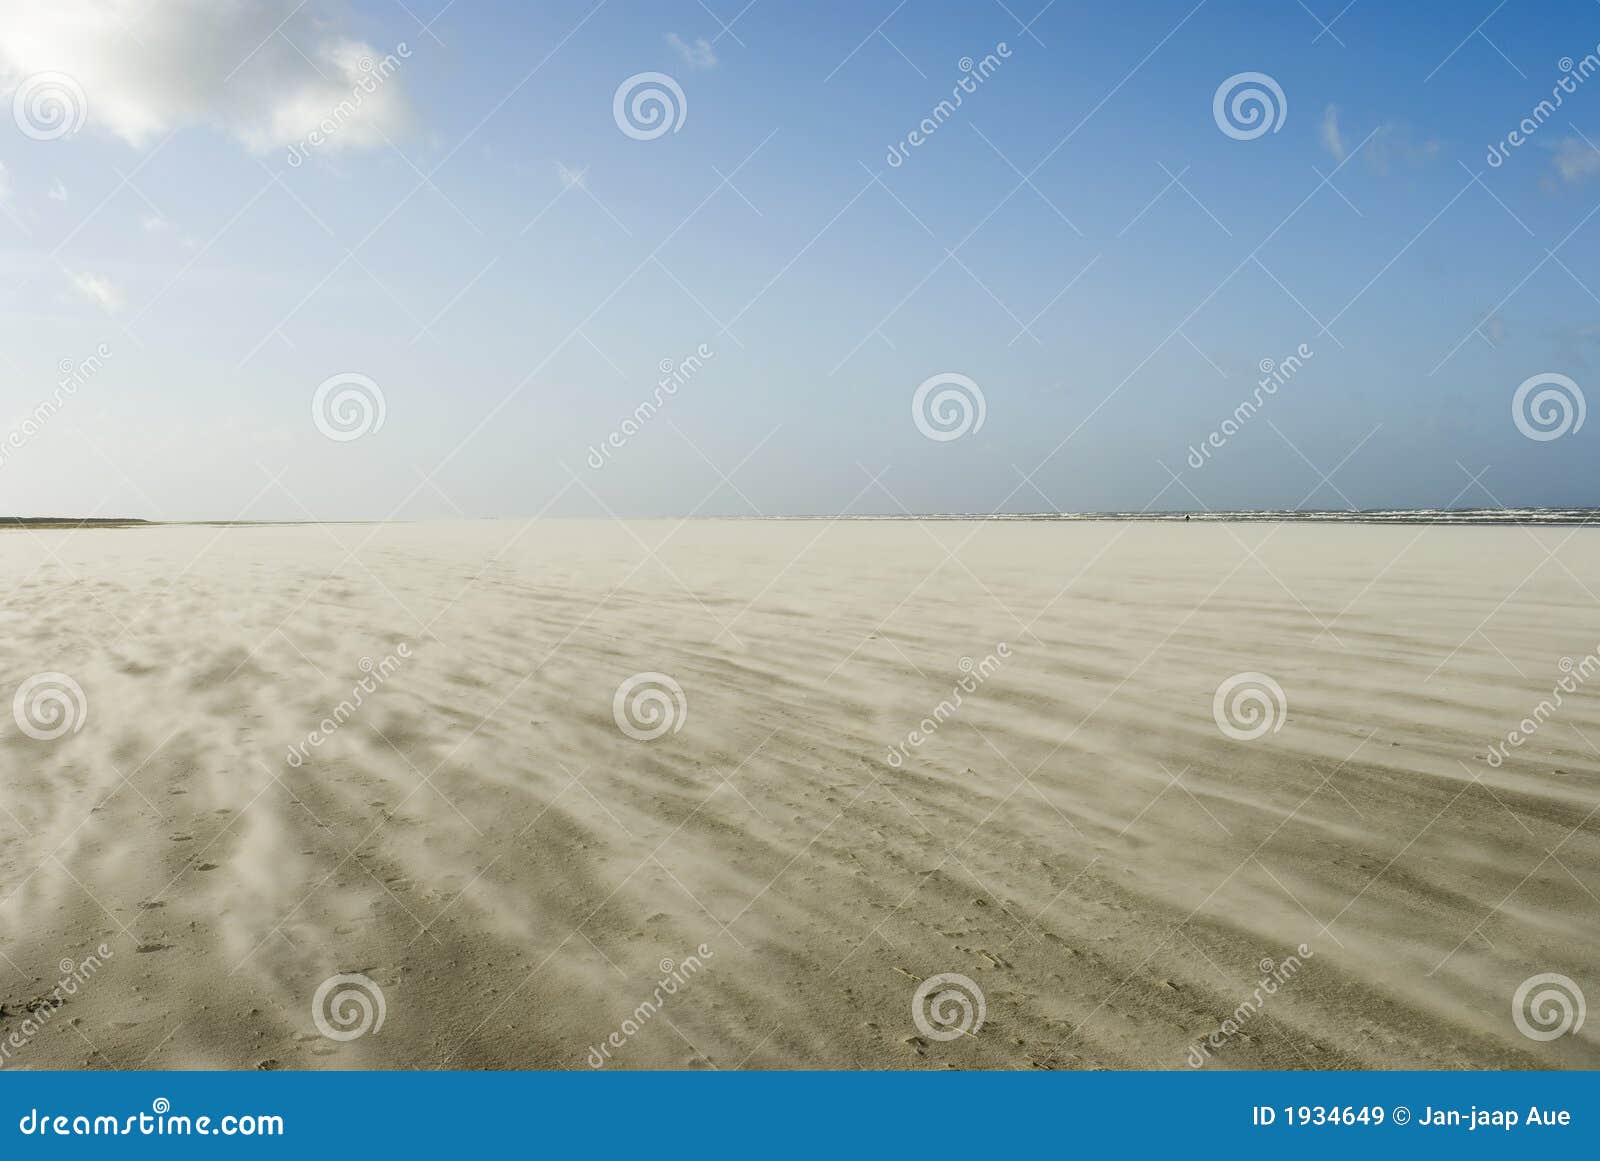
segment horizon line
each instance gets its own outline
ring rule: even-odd
[[[1552,506],[1507,508],[1220,509],[1096,510],[1079,512],[969,513],[956,512],[842,513],[723,515],[593,516],[491,516],[430,519],[357,518],[310,520],[272,519],[148,519],[140,517],[0,516],[0,527],[61,529],[181,526],[307,526],[341,524],[397,524],[566,521],[637,522],[657,521],[844,522],[986,521],[1047,522],[1286,522],[1515,525],[1520,524],[1565,525],[1600,524],[1600,506]]]

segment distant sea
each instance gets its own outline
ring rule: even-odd
[[[1600,524],[1600,507],[1574,508],[1412,509],[1339,510],[1227,510],[1196,512],[1177,511],[995,514],[855,515],[841,517],[847,520],[1051,521],[1248,522],[1355,523],[1362,524],[1563,525]],[[767,519],[830,519],[834,517],[779,517]]]

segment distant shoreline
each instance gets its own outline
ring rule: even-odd
[[[148,525],[152,522],[137,518],[96,518],[0,516],[0,528],[9,527],[95,527]]]
[[[1524,526],[1529,525],[1562,526],[1600,525],[1600,508],[1303,510],[1247,510],[1172,512],[1001,513],[845,514],[714,516],[648,516],[616,518],[624,522],[689,520],[699,522],[1008,522],[1275,523]],[[530,518],[510,516],[449,521],[371,520],[197,520],[155,521],[133,518],[0,517],[0,527],[53,529],[204,526],[219,527],[262,527],[336,524],[529,522]],[[550,522],[610,519],[595,517],[543,517]]]

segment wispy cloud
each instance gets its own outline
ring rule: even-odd
[[[1358,129],[1357,136],[1362,139],[1359,149],[1367,168],[1377,175],[1386,176],[1396,169],[1418,170],[1439,159],[1441,144],[1435,137],[1418,141],[1406,125],[1395,122],[1385,122],[1366,135]],[[1339,108],[1331,104],[1326,106],[1318,127],[1319,143],[1338,164],[1344,163],[1351,153],[1350,143],[1341,125]]]
[[[72,276],[72,284],[79,296],[112,314],[119,313],[125,306],[125,299],[119,288],[106,277],[87,272],[80,272]]]
[[[1557,173],[1566,184],[1579,184],[1600,173],[1600,151],[1588,140],[1575,136],[1567,136],[1557,144],[1554,163]]]
[[[1592,365],[1591,360],[1600,344],[1600,324],[1589,323],[1575,326],[1559,327],[1552,334],[1562,361],[1586,370]]]
[[[4,162],[0,162],[0,213],[25,236],[32,236],[32,231],[13,206],[11,197],[12,191],[9,174]]]
[[[60,202],[64,202],[68,200],[68,192],[63,182],[59,178],[54,180],[48,193],[48,197],[52,200]]]
[[[1342,163],[1348,155],[1348,149],[1341,135],[1338,119],[1338,108],[1330,104],[1325,109],[1320,128],[1320,138],[1323,145],[1338,163]]]
[[[1441,155],[1441,142],[1436,138],[1429,138],[1418,141],[1407,126],[1391,121],[1379,126],[1362,152],[1369,168],[1379,176],[1387,175],[1394,169],[1419,170],[1438,160]]]
[[[1483,318],[1476,328],[1493,346],[1497,347],[1504,344],[1506,333],[1504,317],[1496,311],[1491,310]]]
[[[699,71],[716,67],[718,59],[713,45],[703,37],[697,37],[691,42],[686,41],[676,33],[669,33],[666,38],[667,42],[682,58],[691,69]]]

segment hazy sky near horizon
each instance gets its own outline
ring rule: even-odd
[[[0,254],[7,302],[0,328],[0,512],[186,519],[328,519],[564,516],[1600,504],[1600,417],[1577,425],[1577,400],[1600,401],[1600,75],[1579,77],[1600,42],[1600,3],[1177,2],[850,3],[398,0],[6,0],[0,32]],[[983,405],[959,438],[929,439],[913,416],[918,386],[939,375],[966,376]],[[330,378],[383,401],[359,438],[329,439],[313,408]],[[1512,412],[1519,386],[1539,375],[1569,402],[1564,435],[1531,439]],[[673,107],[670,130],[629,118],[628,94],[653,83]],[[1226,97],[1241,85],[1267,93],[1271,130],[1231,118]],[[1276,391],[1258,393],[1261,367],[1309,351]],[[659,391],[660,366],[704,352],[678,389]],[[1247,400],[1258,404],[1203,458],[1197,451]],[[619,446],[601,446],[657,398]]]

